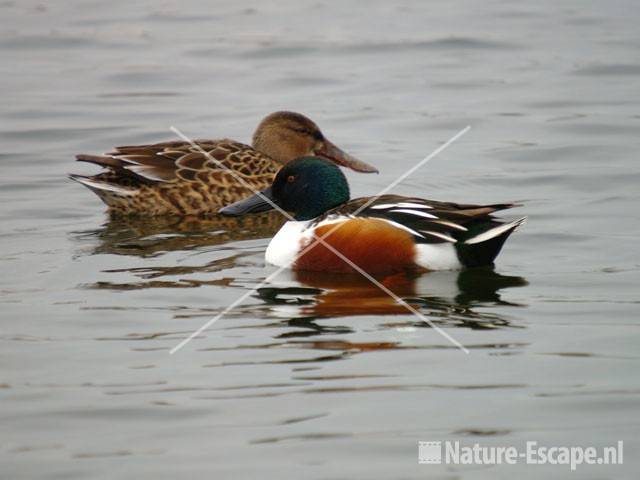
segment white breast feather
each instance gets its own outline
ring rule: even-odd
[[[269,263],[281,267],[292,267],[301,251],[301,245],[305,244],[312,239],[315,228],[338,223],[348,220],[350,218],[338,216],[323,221],[309,229],[310,221],[290,221],[284,224],[268,245],[265,255],[265,260]],[[441,244],[416,244],[416,263],[420,266],[429,270],[459,270],[462,266],[457,256],[455,248],[451,243]],[[394,226],[418,235],[422,235],[400,224],[383,219]]]
[[[301,247],[301,241],[311,238],[313,234],[313,229],[308,229],[309,221],[290,221],[285,223],[273,238],[269,244],[265,253],[265,260],[269,263],[281,267],[291,267],[296,260]]]

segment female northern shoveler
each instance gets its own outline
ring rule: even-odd
[[[301,114],[283,111],[273,113],[264,118],[255,131],[251,146],[227,139],[217,140],[195,140],[200,149],[185,141],[175,141],[146,145],[117,147],[114,152],[103,155],[77,155],[77,160],[98,164],[108,170],[93,176],[70,175],[70,177],[91,189],[107,204],[110,213],[120,214],[169,215],[194,215],[216,213],[219,208],[250,195],[253,191],[237,179],[238,174],[254,189],[261,189],[270,185],[279,169],[287,162],[306,155],[316,155],[361,172],[378,172],[375,168],[347,154],[326,139],[316,124]],[[234,174],[223,168],[209,157],[214,158]]]
[[[308,249],[316,237],[324,237],[324,241],[365,271],[373,274],[417,270],[448,270],[492,264],[508,236],[525,221],[525,217],[505,224],[491,216],[493,212],[514,207],[514,204],[474,205],[450,203],[393,195],[349,200],[349,189],[345,176],[335,165],[317,157],[305,157],[289,163],[280,170],[271,186],[260,193],[284,210],[293,213],[295,221],[288,221],[271,241],[266,251],[266,262],[299,270],[340,272],[354,272],[353,268],[328,248],[319,243]],[[258,194],[221,209],[220,213],[232,215],[269,210],[274,207]]]

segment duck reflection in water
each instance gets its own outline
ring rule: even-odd
[[[405,326],[428,327],[426,323],[410,315],[406,308],[361,275],[298,271],[284,271],[267,287],[261,288],[256,295],[266,303],[261,310],[268,317],[286,318],[291,327],[306,328],[308,335],[346,333],[353,331],[349,326],[324,326],[315,319],[352,316],[402,315],[402,321],[387,324],[391,327]],[[272,237],[285,220],[279,213],[273,211],[250,216],[236,217],[214,216],[210,217],[112,218],[100,229],[75,234],[79,239],[88,238],[99,243],[92,250],[93,254],[114,254],[145,258],[153,257],[168,252],[213,247],[231,242]],[[523,277],[500,275],[491,266],[457,271],[426,272],[421,274],[402,273],[377,277],[379,282],[427,316],[434,322],[476,329],[496,328],[514,326],[506,317],[489,311],[481,307],[504,306],[520,307],[524,305],[501,300],[501,290],[528,285]],[[99,288],[150,288],[165,276],[208,274],[228,269],[236,265],[235,257],[192,266],[142,267],[127,269],[137,277],[134,283],[114,286],[100,282],[92,286]],[[159,285],[165,287],[195,287],[216,282],[209,278]],[[290,332],[292,336],[307,336],[299,332]]]
[[[500,275],[491,266],[454,272],[433,272],[422,274],[399,274],[378,278],[381,283],[395,294],[429,317],[433,321],[477,329],[496,328],[512,326],[508,319],[494,313],[477,311],[478,307],[503,306],[521,307],[525,305],[502,300],[500,291],[507,288],[527,286],[527,282],[523,277]],[[407,315],[409,310],[361,275],[325,274],[314,272],[294,271],[281,274],[279,281],[289,280],[305,287],[268,287],[260,289],[257,296],[273,307],[272,312],[277,316],[283,315],[293,317],[293,323],[300,319],[369,315]],[[395,323],[389,326],[404,326],[429,327],[426,323],[417,318],[410,318],[400,323]]]
[[[231,242],[265,238],[271,237],[279,230],[286,220],[279,212],[272,211],[255,215],[242,217],[227,217],[218,215],[206,217],[192,216],[178,217],[174,216],[154,217],[112,217],[98,229],[74,233],[79,238],[97,239],[98,243],[93,250],[93,254],[105,254],[130,255],[143,257],[154,256],[162,253],[183,250],[192,250],[196,248],[221,245]]]

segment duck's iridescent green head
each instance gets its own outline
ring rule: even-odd
[[[328,210],[349,200],[349,188],[345,176],[335,164],[319,157],[303,157],[288,164],[279,171],[271,187],[273,198],[276,204],[286,211],[292,212],[297,220],[307,220],[317,217]]]
[[[265,189],[261,193],[230,205],[221,209],[220,213],[228,215],[241,215],[245,213],[270,210],[274,208],[265,198],[269,199],[282,209],[293,214],[295,220],[307,220],[317,217],[328,210],[349,200],[349,188],[345,176],[335,164],[319,157],[302,157],[287,164],[278,172],[271,187]]]

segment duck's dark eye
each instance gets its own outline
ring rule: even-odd
[[[289,183],[293,183],[295,180],[295,176],[293,175],[289,175],[287,178],[287,182]]]
[[[291,130],[303,135],[312,137],[317,140],[324,140],[324,137],[320,130],[316,129],[310,129],[302,127],[289,127]]]

